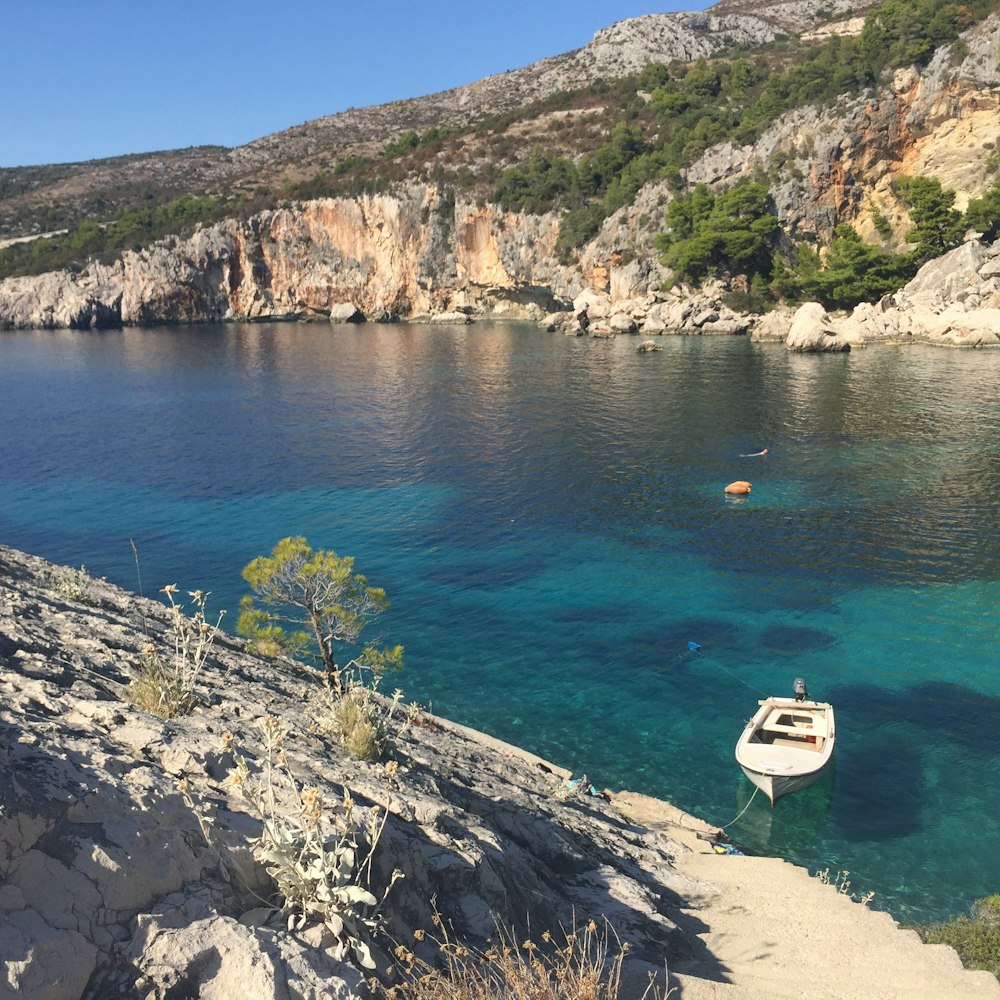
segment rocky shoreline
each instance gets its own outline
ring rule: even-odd
[[[78,276],[63,272],[0,282],[0,329],[99,329],[174,323],[246,321],[321,321],[333,323],[408,322],[465,325],[481,318],[534,322],[549,332],[589,337],[696,335],[748,335],[754,343],[781,343],[794,352],[843,352],[878,344],[915,344],[973,348],[1000,347],[1000,243],[987,246],[973,239],[925,265],[903,289],[874,304],[863,303],[850,312],[828,313],[817,303],[778,308],[763,315],[741,314],[726,304],[727,288],[717,280],[696,289],[682,284],[666,288],[667,271],[654,261],[637,259],[626,264],[600,269],[598,290],[565,273],[556,287],[572,299],[561,297],[553,287],[530,285],[467,286],[459,293],[441,288],[436,295],[411,296],[395,286],[383,288],[372,305],[370,288],[342,301],[351,291],[328,282],[321,301],[276,304],[257,287],[243,288],[239,295],[250,300],[234,307],[233,269],[243,275],[246,269],[221,248],[205,249],[220,234],[206,231],[198,237],[199,253],[187,276],[163,270],[174,254],[159,250],[130,255],[109,269],[98,265]]]
[[[385,933],[372,943],[378,971],[386,973],[393,941],[414,945],[414,930],[430,929],[436,910],[458,940],[480,946],[501,923],[526,936],[592,918],[607,921],[630,947],[621,996],[638,998],[652,975],[687,999],[762,996],[742,990],[741,979],[765,973],[786,987],[768,989],[769,997],[802,997],[795,970],[761,959],[750,973],[723,955],[733,930],[714,941],[711,929],[738,905],[758,906],[743,894],[766,859],[720,857],[712,852],[710,827],[654,799],[568,785],[568,772],[523,751],[417,710],[398,728],[392,766],[355,761],[313,725],[305,706],[318,685],[316,674],[294,661],[250,655],[239,640],[220,634],[198,679],[198,702],[192,714],[166,721],[136,709],[123,696],[136,662],[152,650],[172,654],[170,609],[64,567],[0,546],[0,764],[7,779],[0,783],[0,996],[61,1000],[124,998],[324,998],[368,995],[362,971],[338,958],[335,939],[319,925],[292,931],[239,919],[273,894],[274,885],[251,851],[261,827],[232,783],[237,753],[255,774],[261,765],[258,727],[268,717],[281,720],[290,774],[329,803],[350,796],[360,813],[387,816],[369,876],[376,895],[401,871],[385,902]],[[870,978],[876,965],[915,971],[913,997],[998,997],[1000,986],[989,974],[962,972],[951,949],[931,948],[896,930],[890,918],[852,903],[786,864],[760,890],[816,900],[868,943],[882,940],[885,954],[858,954],[857,967]],[[713,882],[711,865],[745,864],[737,884],[722,892]],[[752,911],[737,919],[748,941],[761,930]],[[815,945],[835,955],[837,946],[815,926]],[[880,991],[878,978],[869,980],[871,998],[903,995]],[[769,927],[766,933],[795,938],[794,928]],[[861,994],[823,991],[826,1000]]]
[[[383,970],[390,941],[412,943],[414,929],[431,929],[435,907],[461,940],[483,944],[499,918],[523,934],[570,925],[583,914],[606,917],[633,949],[629,970],[643,978],[685,945],[670,910],[694,884],[670,865],[681,845],[629,822],[602,797],[566,795],[566,772],[515,749],[421,713],[396,735],[396,772],[351,759],[333,740],[313,731],[304,707],[319,675],[290,660],[267,660],[246,653],[242,642],[220,634],[199,681],[200,703],[192,714],[168,722],[137,710],[122,697],[132,669],[149,645],[171,655],[169,608],[24,554],[0,547],[0,763],[9,780],[0,783],[0,986],[0,995],[64,1000],[124,996],[303,997],[365,995],[359,971],[333,958],[332,942],[315,927],[299,933],[245,927],[238,918],[273,892],[266,872],[252,858],[249,841],[260,829],[229,783],[236,748],[258,767],[257,725],[267,716],[277,717],[288,731],[286,751],[297,780],[337,803],[347,788],[360,809],[389,808],[372,873],[373,886],[386,887],[394,868],[404,872],[389,896],[387,934],[375,946]],[[211,843],[202,834],[198,812],[212,816]]]

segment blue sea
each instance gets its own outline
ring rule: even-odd
[[[356,558],[356,569],[388,592],[392,605],[376,631],[406,649],[406,669],[393,679],[410,699],[570,767],[599,787],[629,788],[667,799],[717,825],[731,822],[752,791],[732,758],[735,740],[764,693],[788,694],[797,675],[839,713],[836,765],[816,786],[770,805],[759,795],[728,832],[749,850],[849,874],[853,889],[903,921],[931,921],[966,911],[972,900],[1000,890],[1000,683],[997,612],[1000,602],[1000,353],[887,347],[833,356],[798,356],[742,338],[662,338],[660,352],[638,355],[636,338],[569,339],[527,326],[480,323],[462,328],[264,324],[92,332],[20,332],[0,334],[0,541],[140,589],[130,538],[138,547],[142,588],[148,596],[167,583],[212,591],[209,608],[237,611],[243,565],[287,534]],[[739,478],[754,483],[750,497],[727,498],[722,487]]]

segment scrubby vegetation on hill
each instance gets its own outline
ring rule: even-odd
[[[664,260],[681,277],[696,281],[712,273],[744,276],[772,297],[812,296],[832,307],[880,296],[902,284],[922,261],[954,244],[970,224],[995,237],[1000,190],[993,190],[962,216],[951,207],[952,195],[924,178],[909,178],[896,192],[911,205],[913,251],[904,255],[866,244],[841,226],[821,262],[813,246],[776,256],[779,237],[764,177],[726,194],[684,193],[683,172],[708,149],[724,141],[750,144],[784,112],[807,105],[828,102],[874,85],[888,68],[925,64],[937,49],[997,8],[997,0],[977,0],[961,5],[940,0],[886,0],[870,12],[861,35],[808,43],[785,37],[762,47],[689,63],[651,64],[638,74],[553,94],[533,104],[461,128],[443,125],[403,133],[376,152],[330,158],[312,175],[222,194],[200,191],[177,197],[151,187],[130,196],[127,206],[102,218],[99,204],[83,219],[63,219],[40,208],[47,229],[68,228],[67,233],[0,250],[0,277],[78,266],[91,257],[107,259],[170,234],[187,235],[195,226],[307,199],[385,191],[407,180],[432,182],[510,211],[562,213],[558,250],[568,259],[597,234],[605,218],[632,201],[649,181],[665,180],[679,198],[665,221]],[[28,175],[0,174],[0,202],[31,182]]]
[[[760,307],[776,299],[820,301],[828,309],[850,308],[863,301],[875,301],[905,285],[923,263],[956,247],[969,229],[978,229],[994,237],[1000,227],[1000,180],[962,214],[953,208],[955,193],[942,187],[938,180],[922,177],[900,177],[894,186],[896,195],[908,205],[912,227],[905,236],[915,249],[898,253],[863,241],[851,225],[841,223],[823,257],[807,243],[800,243],[791,257],[779,251],[779,230],[765,183],[742,181],[718,195],[701,183],[688,195],[678,197],[670,204],[665,217],[666,231],[657,239],[662,261],[680,279],[698,282],[710,274],[741,275],[757,293],[744,307]]]
[[[126,250],[138,250],[165,236],[189,236],[198,225],[206,225],[228,218],[245,218],[266,207],[269,201],[266,195],[222,197],[184,195],[168,202],[160,202],[150,194],[146,204],[126,209],[112,221],[103,224],[87,217],[66,233],[15,244],[0,252],[0,276],[35,274],[62,268],[77,269],[90,258],[108,263]]]

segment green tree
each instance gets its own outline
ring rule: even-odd
[[[698,282],[712,271],[771,277],[774,238],[778,230],[777,218],[770,212],[770,196],[765,184],[742,180],[726,191],[715,196],[705,185],[697,185],[688,197],[675,199],[668,208],[666,215],[667,232],[657,237],[657,244],[663,251],[661,261],[679,277]]]
[[[1000,235],[1000,182],[996,182],[981,198],[970,201],[965,214],[965,223],[968,228],[982,232],[984,240],[989,243],[993,243]]]
[[[340,642],[356,644],[363,629],[389,607],[384,590],[369,586],[365,577],[354,573],[354,557],[341,557],[331,551],[311,549],[305,537],[285,537],[274,546],[270,555],[256,558],[245,567],[242,574],[254,593],[242,599],[236,630],[265,652],[296,654],[312,646],[322,663],[326,681],[338,696],[344,692],[341,670],[334,660],[334,644]],[[355,662],[381,672],[390,667],[397,668],[402,664],[402,646],[385,649],[373,644],[365,647]],[[295,631],[286,631],[286,626],[297,627]]]
[[[803,296],[821,302],[827,309],[850,309],[862,301],[873,302],[897,290],[911,278],[916,271],[917,261],[913,254],[896,254],[864,242],[851,225],[843,224],[837,227],[823,267],[808,274],[799,276]]]
[[[944,189],[938,180],[922,176],[898,178],[893,185],[895,193],[909,204],[913,226],[906,234],[907,241],[916,245],[915,252],[920,261],[925,261],[944,253],[960,243],[967,227],[966,221],[961,213],[954,209],[955,191]]]
[[[692,94],[703,97],[715,97],[720,91],[721,83],[719,74],[707,61],[704,57],[700,57],[688,70],[683,79],[683,83],[685,90]]]

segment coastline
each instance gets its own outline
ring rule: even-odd
[[[631,948],[622,997],[638,997],[649,974],[666,973],[681,1000],[709,998],[1000,997],[1000,983],[987,973],[964,973],[954,952],[898,930],[891,916],[864,908],[780,859],[720,856],[702,836],[714,828],[664,802],[626,791],[594,796],[567,793],[565,769],[483,733],[423,713],[396,737],[398,770],[353,761],[312,728],[303,706],[313,673],[289,660],[267,660],[248,654],[239,640],[220,634],[200,679],[200,702],[193,713],[165,722],[122,701],[130,663],[149,645],[169,653],[169,608],[0,545],[0,763],[12,778],[0,792],[0,952],[6,962],[0,997],[26,995],[54,1000],[110,995],[163,997],[180,987],[212,997],[341,996],[363,987],[357,971],[336,960],[323,934],[248,928],[239,923],[242,885],[266,896],[268,879],[249,852],[255,824],[231,789],[227,732],[253,761],[256,724],[270,714],[288,728],[288,753],[296,779],[322,789],[334,802],[345,788],[367,809],[382,802],[389,812],[372,879],[385,883],[393,866],[405,875],[388,896],[388,929],[394,940],[410,940],[415,929],[429,927],[435,905],[463,939],[476,944],[490,936],[496,918],[539,931],[583,917],[605,918]],[[204,838],[199,815],[210,818],[210,840]]]

